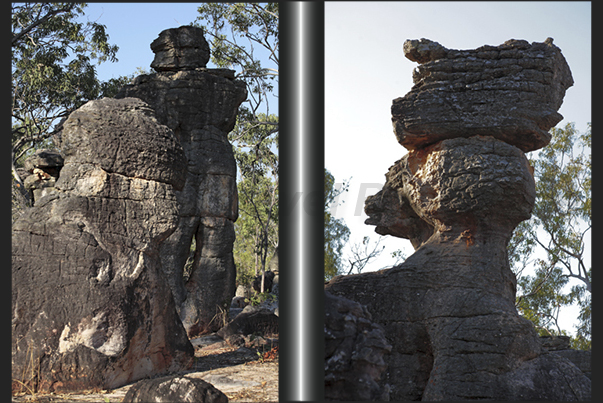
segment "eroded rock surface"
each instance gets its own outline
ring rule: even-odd
[[[13,226],[12,249],[12,366],[13,386],[18,388],[21,382],[38,391],[54,391],[117,387],[148,376],[186,369],[193,362],[193,348],[178,317],[170,290],[161,273],[160,244],[175,230],[178,220],[178,205],[174,189],[183,187],[186,169],[183,151],[170,129],[158,122],[152,109],[139,99],[126,98],[121,100],[103,99],[89,102],[71,114],[63,126],[62,147],[65,159],[55,192],[38,200]]]
[[[211,384],[201,379],[184,376],[169,376],[167,377],[141,380],[132,386],[126,394],[123,403],[169,402],[221,403],[227,403],[228,399],[224,393],[217,389]]]
[[[210,48],[204,37],[202,28],[190,26],[183,26],[179,28],[168,29],[161,32],[158,38],[151,43],[151,49],[155,53],[155,57],[150,66],[157,71],[163,71],[193,69],[200,67],[205,67],[210,58]]]
[[[356,400],[367,401],[374,400],[389,401],[389,389],[388,385],[383,386],[378,383],[387,366],[383,359],[383,355],[391,351],[391,347],[385,338],[383,329],[372,321],[370,314],[365,307],[354,301],[325,292],[325,400]]]
[[[178,311],[190,338],[219,329],[220,323],[217,316],[221,310],[227,310],[235,291],[235,269],[232,251],[235,236],[234,223],[238,216],[238,198],[236,184],[236,165],[228,134],[234,126],[239,105],[246,99],[245,84],[234,79],[233,70],[204,68],[210,54],[200,28],[184,27],[162,31],[150,47],[157,54],[152,66],[160,72],[137,77],[132,84],[123,88],[116,98],[135,97],[144,100],[155,110],[159,121],[173,130],[185,153],[188,171],[184,188],[176,192],[180,218],[176,231],[163,243],[161,251],[162,265],[172,290]],[[186,283],[182,280],[184,268],[194,236],[197,246],[191,274]]]
[[[366,201],[367,224],[376,226],[377,233],[410,239],[416,250],[403,264],[390,269],[334,278],[324,287],[330,293],[351,299],[366,307],[374,322],[383,327],[392,352],[383,356],[388,368],[379,383],[382,388],[390,386],[390,400],[590,400],[591,380],[570,360],[544,349],[531,322],[519,316],[515,307],[516,278],[510,268],[506,248],[516,226],[530,216],[535,200],[535,185],[531,169],[523,151],[540,148],[549,142],[547,130],[562,118],[556,113],[566,88],[571,84],[571,74],[559,50],[548,40],[541,44],[511,40],[498,47],[483,47],[473,51],[449,50],[431,40],[406,41],[404,50],[408,58],[422,63],[415,75],[415,85],[409,94],[394,101],[392,111],[397,139],[411,151],[389,169],[384,188]]]
[[[62,155],[56,150],[41,149],[36,151],[33,155],[27,158],[24,162],[24,167],[17,170],[23,181],[25,188],[30,191],[30,196],[34,204],[38,200],[54,191],[54,187],[59,176],[60,171],[63,166],[64,162]]]
[[[531,43],[523,40],[510,40],[499,46],[486,45],[472,50],[452,50],[427,39],[409,40],[404,43],[404,53],[408,59],[421,63],[413,73],[414,86],[408,94],[393,101],[391,112],[395,133],[399,143],[411,151],[447,138],[462,136],[489,135],[514,145],[526,152],[543,147],[551,140],[548,131],[564,118],[557,111],[561,105],[565,92],[573,83],[571,72],[559,48],[548,38],[544,43]]]

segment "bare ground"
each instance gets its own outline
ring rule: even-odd
[[[192,369],[181,374],[193,378],[201,378],[223,392],[228,398],[230,402],[278,402],[278,371],[279,367],[278,344],[278,335],[274,338],[255,338],[245,337],[238,346],[234,346],[212,335],[190,340],[195,348],[196,361]],[[132,385],[128,385],[112,390],[101,390],[64,394],[24,394],[13,396],[12,401],[17,403],[46,402],[121,402]]]

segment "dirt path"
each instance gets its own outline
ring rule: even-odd
[[[239,347],[233,346],[212,336],[208,336],[192,341],[197,359],[192,370],[183,373],[188,377],[195,378],[201,378],[226,394],[230,402],[278,402],[278,339],[246,341],[244,346]],[[127,385],[117,389],[76,394],[45,394],[14,396],[12,401],[17,403],[34,402],[92,402],[96,403],[109,402],[113,403],[122,401],[131,385]]]

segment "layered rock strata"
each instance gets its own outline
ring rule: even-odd
[[[159,121],[173,130],[185,153],[188,171],[184,188],[175,193],[180,207],[180,219],[176,231],[163,243],[161,251],[162,266],[172,290],[178,311],[190,337],[219,329],[218,313],[227,309],[235,292],[235,269],[232,251],[235,236],[234,223],[238,216],[238,203],[236,181],[236,165],[228,134],[234,126],[239,105],[246,99],[245,84],[234,79],[234,71],[223,69],[208,69],[204,67],[209,58],[209,49],[200,28],[185,26],[163,31],[151,46],[156,56],[151,66],[158,72],[137,77],[132,84],[124,87],[116,97],[135,97],[144,100],[155,110]],[[194,237],[197,243],[191,275],[185,284],[183,278],[183,271]]]
[[[549,141],[542,131],[561,118],[556,112],[572,76],[558,49],[548,40],[543,44],[509,41],[499,47],[483,47],[473,51],[454,51],[428,40],[406,41],[404,49],[407,58],[424,63],[410,93],[394,102],[392,109],[397,138],[411,151],[390,168],[384,188],[366,201],[367,224],[375,225],[378,233],[410,239],[416,250],[404,263],[391,269],[335,278],[324,287],[333,294],[346,297],[366,306],[374,321],[384,328],[387,341],[392,345],[391,353],[385,355],[387,369],[379,385],[390,389],[390,400],[590,400],[590,380],[572,362],[543,348],[531,322],[519,316],[515,307],[516,279],[509,266],[506,247],[517,224],[530,217],[535,198],[535,183],[524,150],[539,148]],[[483,60],[502,61],[506,51],[513,55],[513,63],[524,60],[549,60],[553,67],[547,83],[548,90],[539,95],[550,97],[531,104],[500,105],[521,94],[510,95],[505,72],[500,86],[484,91],[484,86],[473,86],[475,77],[487,77],[491,72]],[[518,88],[522,88],[529,79],[519,74],[515,80]],[[462,114],[452,118],[451,110],[475,112],[462,119]],[[436,67],[445,64],[446,75],[438,75]]]
[[[127,98],[121,100],[103,99],[89,102],[71,114],[64,123],[61,148],[64,154],[64,164],[54,192],[40,199],[14,223],[12,241],[12,366],[13,388],[25,387],[36,391],[53,391],[115,388],[145,377],[186,369],[193,362],[193,348],[178,317],[170,290],[161,272],[160,245],[175,229],[179,218],[175,188],[182,189],[186,176],[184,153],[170,129],[158,122],[152,109],[139,99]]]
[[[408,94],[393,101],[392,116],[396,137],[401,144],[410,150],[420,148],[447,138],[481,135],[491,136],[516,146],[525,152],[541,148],[551,140],[548,131],[563,118],[557,111],[561,105],[566,91],[573,83],[570,70],[559,48],[554,45],[550,37],[543,43],[529,43],[524,40],[510,40],[499,46],[485,46],[472,50],[458,50],[448,49],[437,43],[426,39],[405,41],[403,48],[406,57],[421,64],[413,72],[414,86]]]

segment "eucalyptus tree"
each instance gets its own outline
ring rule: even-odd
[[[129,78],[122,77],[104,82],[99,81],[96,74],[96,65],[106,61],[115,62],[118,47],[109,43],[105,25],[94,22],[81,22],[77,20],[84,14],[86,3],[13,3],[11,13],[11,49],[12,53],[11,66],[12,167],[13,181],[23,196],[28,197],[16,169],[30,150],[50,142],[52,137],[60,128],[60,121],[89,100],[114,95]]]
[[[541,334],[562,334],[567,332],[559,324],[560,311],[569,304],[577,304],[580,310],[576,335],[572,340],[574,347],[589,349],[591,341],[591,316],[592,272],[586,253],[586,247],[592,224],[591,217],[592,198],[591,193],[591,128],[590,123],[585,133],[579,133],[572,122],[563,127],[551,129],[552,139],[550,144],[538,152],[537,158],[531,159],[536,182],[536,200],[531,219],[519,225],[509,245],[509,257],[518,278],[518,288],[517,307],[523,315],[533,321]],[[524,274],[527,267],[533,268],[533,274]],[[574,280],[572,287],[567,291],[570,280]]]

